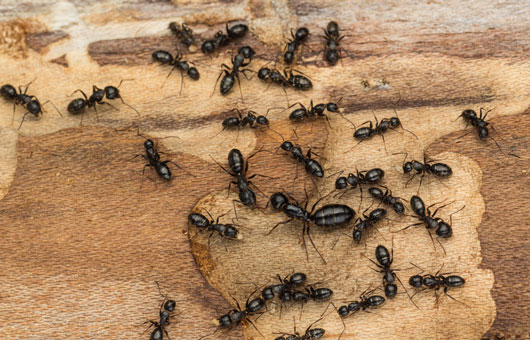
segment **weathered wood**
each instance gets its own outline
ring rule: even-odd
[[[450,293],[470,309],[444,297],[438,309],[433,308],[434,298],[425,291],[414,298],[422,309],[417,311],[405,296],[398,296],[373,314],[360,313],[347,319],[344,338],[425,338],[426,328],[432,338],[473,339],[503,333],[509,338],[528,335],[530,295],[524,285],[528,278],[523,266],[529,254],[525,236],[528,207],[528,123],[529,68],[528,5],[524,3],[481,2],[472,8],[457,1],[442,3],[382,2],[354,4],[347,2],[236,2],[221,6],[194,0],[175,6],[167,2],[43,2],[27,4],[14,1],[0,5],[2,66],[2,82],[18,86],[33,80],[29,90],[43,102],[51,99],[65,115],[61,117],[49,105],[40,120],[29,116],[20,131],[16,130],[24,112],[19,106],[12,125],[12,104],[0,101],[0,231],[1,283],[0,331],[6,338],[145,338],[143,321],[157,318],[160,299],[154,280],[172,297],[179,300],[175,321],[168,329],[171,337],[195,339],[215,330],[210,320],[231,308],[230,293],[242,303],[255,287],[250,282],[261,285],[274,281],[273,276],[295,270],[307,271],[311,283],[322,280],[335,291],[335,301],[354,299],[370,285],[381,281],[361,252],[372,258],[376,244],[390,245],[393,235],[396,260],[403,282],[416,271],[407,264],[411,261],[433,272],[442,266],[467,278],[466,287]],[[400,129],[385,136],[388,156],[379,137],[355,146],[350,125],[338,115],[330,114],[331,129],[322,120],[298,125],[296,142],[321,154],[328,174],[377,166],[386,170],[385,183],[398,195],[406,198],[417,191],[416,180],[406,189],[400,170],[404,150],[417,159],[426,153],[451,165],[456,173],[447,181],[426,180],[419,194],[429,203],[452,199],[456,202],[439,212],[444,218],[465,203],[466,209],[453,216],[455,235],[443,243],[448,255],[433,245],[423,227],[395,233],[413,220],[392,218],[369,236],[365,247],[351,244],[350,229],[326,234],[312,227],[313,239],[330,264],[324,267],[310,245],[308,262],[300,244],[300,224],[286,224],[266,238],[263,234],[284,217],[279,214],[237,206],[244,240],[232,245],[213,236],[210,249],[206,248],[208,234],[197,235],[194,228],[187,229],[186,218],[193,207],[218,215],[231,211],[235,190],[226,196],[228,177],[210,158],[225,164],[228,151],[237,146],[246,156],[261,149],[274,152],[282,140],[272,131],[222,131],[219,124],[231,108],[252,109],[264,114],[269,107],[283,107],[270,112],[271,127],[287,139],[293,139],[284,92],[273,84],[270,88],[257,79],[241,80],[244,103],[236,87],[226,98],[212,91],[222,63],[229,63],[230,51],[248,42],[259,54],[249,67],[255,70],[281,53],[290,28],[306,24],[313,33],[295,67],[310,76],[316,88],[303,95],[288,89],[288,103],[339,100],[346,116],[356,124],[392,115],[395,108],[405,127],[418,135],[419,141]],[[197,83],[185,78],[181,96],[178,72],[161,86],[170,68],[152,64],[150,53],[159,48],[175,51],[176,45],[166,28],[169,21],[185,21],[192,26],[199,40],[213,36],[227,21],[245,19],[250,24],[252,34],[211,58],[187,51],[185,58],[196,62],[202,77]],[[299,166],[297,183],[292,187],[296,164],[282,153],[259,152],[251,161],[250,172],[276,177],[253,180],[264,194],[291,188],[296,198],[303,201],[305,186],[312,200],[331,191],[335,176],[319,181],[316,188]],[[119,102],[113,102],[119,112],[100,105],[98,117],[89,109],[79,128],[80,117],[66,114],[70,93],[79,88],[89,93],[93,84],[103,87],[132,77],[119,88],[126,102],[140,111],[140,117]],[[131,158],[142,151],[143,138],[136,135],[136,125],[149,137],[180,136],[160,140],[160,150],[194,176],[175,170],[176,178],[170,183],[140,177],[143,161]],[[496,130],[491,132],[506,152],[520,154],[520,159],[502,156],[491,141],[483,145],[474,134],[458,139],[466,123],[454,120],[464,108],[488,107]],[[322,60],[320,30],[332,18],[345,29],[343,62],[330,69]],[[271,332],[290,332],[301,309],[284,306],[280,320],[278,306],[258,319],[257,328],[272,339]],[[318,318],[326,306],[308,302],[296,327],[301,330]],[[331,338],[339,334],[343,326],[331,308],[320,324]],[[342,198],[358,211],[359,197],[353,192]],[[240,329],[214,335],[241,339]],[[258,338],[251,325],[245,329],[246,336]],[[62,32],[70,38],[57,40],[57,35],[41,32]],[[372,202],[365,194],[362,211]],[[260,208],[267,200],[258,193]],[[339,200],[330,196],[323,203]],[[208,287],[201,274],[215,287]]]

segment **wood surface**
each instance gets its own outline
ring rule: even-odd
[[[527,287],[529,176],[529,68],[528,2],[371,2],[367,3],[248,0],[222,3],[187,1],[174,4],[165,1],[89,2],[71,1],[22,3],[10,1],[0,4],[0,57],[2,82],[20,86],[34,80],[28,91],[43,101],[50,100],[64,113],[61,117],[49,104],[41,118],[28,117],[19,131],[23,110],[18,106],[12,123],[12,103],[0,100],[0,259],[0,334],[9,339],[56,339],[147,338],[145,320],[157,320],[161,298],[154,281],[159,282],[162,292],[179,301],[174,321],[167,329],[171,338],[197,339],[216,330],[211,320],[234,306],[233,296],[242,304],[253,290],[295,270],[306,272],[311,283],[321,282],[334,290],[334,304],[357,299],[362,291],[381,282],[364,255],[372,258],[376,244],[394,245],[395,265],[404,283],[416,272],[410,261],[433,273],[441,267],[466,277],[466,286],[450,293],[467,307],[444,296],[437,309],[431,292],[416,294],[417,310],[403,294],[386,303],[379,310],[348,317],[343,339],[435,339],[528,338],[530,333],[530,293]],[[277,150],[282,140],[274,131],[317,154],[328,174],[380,167],[386,171],[383,183],[404,199],[419,191],[416,178],[407,188],[401,170],[404,152],[418,160],[425,154],[449,164],[455,172],[448,180],[425,179],[419,194],[429,204],[446,200],[453,203],[439,212],[444,219],[463,205],[465,209],[453,216],[454,236],[435,248],[423,227],[398,232],[414,220],[392,214],[360,246],[351,242],[351,227],[327,233],[312,227],[311,235],[328,263],[324,264],[310,245],[308,261],[301,243],[301,224],[291,222],[264,236],[284,216],[264,208],[268,196],[274,191],[289,190],[301,202],[308,191],[310,204],[331,191],[337,174],[313,183],[289,156]],[[313,33],[295,67],[311,77],[315,88],[305,94],[265,85],[256,78],[241,80],[242,99],[236,86],[226,97],[212,91],[222,63],[229,63],[231,49],[249,42],[258,53],[250,66],[254,70],[277,57],[292,28],[305,24]],[[172,20],[189,22],[199,41],[212,36],[230,20],[247,20],[252,34],[212,57],[186,51],[185,59],[195,61],[202,77],[197,83],[186,78],[180,95],[180,75],[176,72],[164,82],[169,68],[152,64],[150,54],[157,49],[175,50],[177,45],[166,26]],[[258,194],[258,208],[251,210],[236,204],[243,240],[234,243],[213,236],[208,249],[208,235],[186,225],[190,211],[207,211],[227,223],[232,220],[234,191],[227,198],[228,177],[213,160],[225,165],[228,151],[236,146],[245,156],[262,149],[250,161],[249,172],[273,178],[256,177],[253,181],[263,194]],[[357,125],[372,119],[399,115],[404,127],[420,138],[399,129],[390,133],[356,145],[352,126],[337,114],[329,113],[330,127],[322,119],[295,125],[288,121],[287,103],[339,101],[345,116]],[[276,332],[292,332],[294,317],[298,331],[319,318],[328,304],[308,303],[302,308],[274,305],[254,323],[267,340]],[[121,79],[132,79],[119,87],[125,101],[140,112],[140,116],[119,102],[112,102],[120,111],[101,106],[82,117],[66,114],[70,93],[79,88],[89,93],[92,86],[117,85]],[[142,178],[143,159],[133,157],[142,152],[144,137],[136,135],[138,126],[142,134],[157,140],[164,159],[176,161],[185,171],[173,168],[174,180],[162,183],[149,168]],[[343,62],[329,68],[322,59],[321,28],[332,18],[345,29]],[[267,113],[273,130],[221,131],[220,124],[233,108]],[[464,108],[491,108],[492,135],[507,155],[501,154],[492,140],[483,142],[458,116]],[[360,210],[359,192],[353,191],[340,198],[329,195],[321,204],[341,201],[362,212],[373,203],[365,194]],[[327,338],[337,338],[343,327],[331,306],[317,326],[327,329]],[[262,338],[251,325],[216,334],[212,338]]]

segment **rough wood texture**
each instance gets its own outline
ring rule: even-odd
[[[426,292],[416,295],[419,311],[403,295],[387,303],[374,314],[361,313],[347,319],[344,339],[371,338],[424,339],[426,328],[432,338],[476,339],[503,333],[507,338],[528,337],[530,320],[530,294],[524,286],[530,276],[521,265],[530,254],[527,240],[529,147],[528,102],[530,87],[528,5],[523,2],[373,2],[353,5],[348,2],[264,1],[248,0],[222,5],[199,1],[171,2],[52,1],[35,3],[3,2],[0,6],[0,59],[3,84],[24,85],[36,77],[28,91],[44,101],[51,100],[64,112],[62,118],[50,106],[40,120],[29,117],[20,130],[16,130],[24,112],[18,107],[12,124],[12,104],[0,101],[0,258],[0,333],[6,338],[148,338],[143,321],[157,319],[160,297],[153,281],[159,281],[163,292],[179,300],[176,321],[168,328],[171,338],[196,339],[215,330],[210,320],[231,308],[229,293],[242,303],[255,287],[274,281],[273,276],[296,270],[307,271],[310,282],[322,281],[335,290],[334,302],[355,299],[366,288],[381,281],[361,252],[370,258],[377,243],[389,246],[394,235],[395,263],[404,282],[413,273],[409,260],[432,272],[444,264],[445,269],[461,273],[467,280],[466,286],[450,294],[471,307],[467,308],[445,297],[435,310],[433,296]],[[284,225],[266,238],[263,234],[284,217],[267,210],[237,208],[244,240],[233,244],[213,238],[208,250],[207,236],[185,225],[189,211],[205,209],[230,221],[234,191],[227,200],[226,187],[229,178],[212,160],[225,164],[228,151],[237,146],[245,156],[261,149],[275,152],[282,139],[270,130],[220,132],[220,123],[231,108],[252,109],[264,114],[269,107],[286,107],[286,97],[280,88],[242,79],[243,103],[236,88],[225,98],[211,92],[221,64],[229,62],[231,46],[212,58],[189,52],[185,58],[196,62],[202,77],[197,83],[185,78],[181,96],[178,72],[161,85],[169,69],[151,64],[150,53],[159,48],[173,50],[177,46],[166,30],[169,21],[184,21],[192,25],[200,42],[224,27],[224,21],[246,19],[253,32],[239,43],[250,43],[259,54],[250,67],[255,70],[278,55],[290,28],[305,24],[314,33],[296,66],[311,77],[316,88],[304,95],[288,90],[289,102],[321,102],[341,98],[345,116],[358,125],[374,117],[391,117],[395,108],[405,127],[420,138],[399,130],[385,136],[388,156],[379,137],[355,146],[352,127],[339,116],[330,114],[331,129],[322,120],[298,125],[296,142],[319,153],[329,174],[379,166],[387,172],[384,183],[404,198],[416,192],[418,184],[405,188],[400,169],[404,150],[416,159],[426,153],[451,165],[456,173],[447,181],[426,180],[420,195],[431,204],[447,198],[455,202],[440,212],[444,218],[464,204],[467,208],[453,216],[455,235],[443,243],[448,255],[432,244],[423,227],[392,234],[412,221],[390,215],[390,221],[371,233],[365,246],[351,245],[351,228],[326,234],[312,227],[314,241],[330,264],[324,266],[310,245],[308,262],[300,243],[300,224]],[[301,201],[305,186],[312,201],[331,190],[335,176],[318,182],[317,186],[283,153],[260,152],[251,160],[250,171],[276,178],[255,178],[256,185],[266,194],[289,187]],[[70,93],[79,88],[88,93],[93,85],[116,85],[123,78],[135,78],[120,87],[125,101],[140,111],[140,117],[121,103],[113,103],[120,111],[99,107],[99,119],[89,110],[79,128],[80,116],[65,115]],[[140,126],[143,134],[159,139],[161,150],[189,173],[174,170],[175,178],[170,184],[141,177],[142,160],[131,158],[142,151],[142,141],[132,126]],[[281,320],[277,306],[255,323],[263,334],[292,331],[294,315],[299,331],[318,318],[326,306],[308,302],[299,321],[300,308],[283,308]],[[462,138],[464,122],[454,120],[465,107],[494,109],[489,113],[496,130],[491,132],[506,152],[517,153],[521,158],[502,156],[493,142],[483,143],[472,133]],[[333,18],[345,29],[343,62],[330,69],[321,59],[322,39],[316,35]],[[289,111],[270,110],[271,128],[292,139],[292,125],[286,118]],[[320,324],[332,339],[340,333],[343,325],[331,309]],[[358,211],[359,195],[353,192],[342,198]],[[214,337],[242,338],[240,328]],[[259,338],[252,327],[244,328],[247,338]],[[372,202],[365,196],[362,211]],[[292,186],[295,171],[300,179]],[[266,200],[258,194],[262,208]]]

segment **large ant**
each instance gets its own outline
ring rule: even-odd
[[[285,48],[283,59],[286,64],[291,64],[294,59],[296,49],[308,38],[309,34],[309,30],[305,27],[299,27],[294,34],[291,28],[291,35],[293,39],[288,42]]]
[[[305,204],[303,208],[297,203],[290,203],[286,195],[282,193],[275,193],[271,196],[270,200],[275,210],[282,210],[284,214],[288,216],[287,220],[278,223],[266,234],[268,235],[274,231],[279,225],[288,223],[296,219],[303,221],[302,237],[303,245],[306,251],[306,255],[308,258],[308,253],[305,240],[306,233],[313,247],[319,255],[324,263],[327,263],[316,247],[310,235],[310,223],[313,222],[316,226],[325,228],[329,230],[343,226],[349,223],[355,217],[355,211],[351,208],[342,204],[331,204],[325,205],[315,211],[316,206],[323,198],[321,198],[314,203],[310,211],[307,210],[308,201],[307,194]]]
[[[424,176],[428,173],[438,177],[448,177],[452,175],[452,170],[450,166],[444,163],[434,163],[434,160],[428,160],[425,154],[424,157],[423,163],[417,160],[413,160],[405,162],[407,155],[406,153],[403,163],[403,170],[405,174],[410,174],[414,169],[415,173],[413,173],[411,178],[407,181],[406,186],[412,181],[415,176],[421,174],[420,185],[421,186]]]
[[[339,25],[334,21],[330,21],[327,25],[326,29],[324,29],[325,33],[326,45],[325,58],[329,65],[334,66],[337,62],[340,57],[338,50],[340,41],[346,36],[340,36],[339,31]]]
[[[217,79],[214,88],[215,92],[215,87],[221,76],[224,74],[220,84],[220,93],[224,95],[228,93],[232,88],[237,79],[241,96],[242,98],[242,95],[240,83],[239,72],[241,72],[246,76],[245,71],[253,72],[249,69],[239,69],[250,64],[251,60],[251,54],[245,54],[245,51],[239,51],[241,52],[232,57],[231,61],[232,63],[232,68],[231,68],[225,64],[220,65],[225,68],[222,69]],[[245,57],[248,56],[250,55],[250,57]],[[248,59],[246,63],[245,61]]]
[[[146,139],[144,143],[145,154],[139,154],[134,157],[140,156],[149,162],[143,166],[142,176],[144,175],[145,167],[149,167],[154,168],[159,176],[160,177],[167,181],[171,180],[171,171],[167,164],[168,163],[174,164],[177,168],[182,169],[178,164],[170,160],[160,161],[160,155],[158,151],[157,147],[151,139]]]
[[[376,187],[372,187],[367,190],[373,197],[379,200],[383,203],[392,207],[395,212],[400,215],[404,213],[405,208],[403,204],[400,199],[400,198],[393,196],[391,191],[387,187],[384,193],[381,189]]]
[[[193,30],[190,28],[184,23],[183,22],[180,26],[177,22],[172,22],[169,24],[169,28],[174,35],[184,44],[188,47],[189,47],[194,43]]]
[[[125,103],[119,91],[119,88],[124,81],[128,81],[132,79],[122,79],[117,87],[111,85],[107,86],[102,89],[97,87],[98,86],[93,85],[92,89],[92,93],[89,98],[81,89],[75,90],[70,96],[77,92],[80,92],[84,98],[77,98],[71,101],[68,105],[67,109],[69,113],[74,114],[84,113],[85,109],[87,108],[93,107],[97,118],[99,122],[97,112],[96,104],[103,105],[107,105],[117,110],[119,110],[111,104],[102,100],[106,98],[105,97],[109,100],[120,99],[122,103],[130,108],[140,115],[138,111],[133,107],[129,104]],[[82,121],[84,114],[81,117],[81,125]]]
[[[377,308],[382,305],[385,301],[385,297],[378,295],[371,295],[375,289],[370,291],[369,292],[367,288],[360,296],[360,300],[356,301],[353,301],[346,305],[340,306],[337,310],[337,312],[340,317],[343,324],[343,329],[339,337],[339,340],[344,332],[346,327],[343,319],[361,310],[365,311],[366,309],[371,308]]]
[[[181,76],[181,81],[179,94],[183,93],[182,92],[183,81],[183,77],[184,71],[192,80],[197,80],[200,78],[200,74],[196,67],[192,66],[191,67],[187,61],[182,60],[183,57],[177,49],[177,53],[174,58],[169,52],[162,50],[158,50],[152,53],[153,60],[163,65],[168,65],[173,66],[169,74],[167,75],[166,80],[168,79],[172,72],[176,69],[180,70]]]
[[[23,93],[22,90],[23,86],[19,86],[18,90],[18,94],[16,90],[12,85],[8,84],[3,85],[0,89],[0,94],[7,100],[13,100],[13,115],[12,122],[14,121],[15,111],[16,105],[20,105],[28,110],[24,115],[18,128],[19,131],[27,115],[31,114],[37,117],[43,114],[42,106],[50,102],[59,114],[61,117],[62,114],[53,103],[49,100],[41,104],[36,96],[28,95],[26,94],[31,82],[24,86],[25,88]]]
[[[362,127],[357,129],[354,133],[353,137],[360,140],[354,147],[363,141],[372,137],[376,135],[380,135],[383,140],[385,148],[385,152],[387,152],[386,148],[386,144],[384,138],[384,134],[386,131],[395,129],[399,127],[413,135],[417,139],[419,138],[412,132],[404,128],[399,118],[398,117],[384,118],[379,122],[375,116],[374,117],[376,121],[375,128],[372,121],[367,121],[361,124],[362,125],[369,123],[369,127]],[[351,149],[347,151],[348,153]]]
[[[217,49],[225,45],[232,40],[243,37],[248,31],[248,26],[244,24],[237,24],[229,28],[226,22],[226,30],[227,34],[225,34],[221,31],[218,31],[215,35],[213,39],[205,41],[200,48],[203,52],[208,54],[213,52]]]
[[[441,238],[449,238],[452,234],[452,216],[465,208],[465,206],[450,214],[450,222],[449,224],[440,218],[435,216],[439,210],[449,205],[450,203],[440,206],[431,213],[430,208],[438,203],[434,203],[426,208],[422,199],[419,196],[415,195],[411,197],[410,202],[411,207],[416,216],[421,222],[410,225],[399,231],[405,230],[413,226],[416,226],[424,224],[427,230],[431,230],[436,229],[435,234]],[[445,254],[445,249],[438,239],[437,240]],[[434,239],[429,231],[429,235],[434,245]]]
[[[488,114],[491,110],[486,111],[483,117],[483,108],[480,108],[480,115],[477,115],[476,111],[471,109],[467,109],[462,112],[457,119],[461,117],[466,121],[466,129],[469,124],[476,127],[479,138],[482,140],[486,139],[489,135],[488,125],[493,129],[495,128],[490,123],[485,121]],[[493,137],[489,136],[495,143],[503,155],[504,153],[497,141]],[[460,138],[464,136],[458,137]]]
[[[434,275],[430,274],[423,275],[414,275],[409,278],[409,284],[413,287],[417,288],[426,287],[421,290],[414,293],[411,299],[418,293],[426,289],[434,289],[436,299],[435,306],[438,306],[439,296],[437,293],[443,286],[443,293],[452,299],[465,305],[463,302],[457,300],[453,297],[447,293],[449,288],[453,288],[462,287],[465,283],[465,279],[457,275],[453,275],[445,276],[449,273],[439,273],[443,267],[443,265]],[[420,274],[424,271],[413,263],[412,264],[417,267],[421,270]]]
[[[378,208],[373,210],[367,215],[366,214],[367,208],[363,213],[364,219],[360,217],[357,218],[356,222],[359,221],[354,227],[352,234],[353,240],[357,242],[361,242],[363,231],[373,226],[382,219],[384,219],[387,213],[385,209]]]
[[[296,323],[294,329],[294,333],[278,333],[282,336],[275,338],[275,340],[314,340],[322,338],[325,334],[325,330],[321,328],[312,328],[313,325],[321,320],[323,318],[320,318],[308,326],[303,334],[298,333],[296,329]]]
[[[203,215],[199,213],[193,213],[188,216],[189,223],[197,227],[211,232],[208,241],[208,247],[210,244],[210,239],[215,231],[223,238],[230,240],[241,240],[242,236],[236,228],[234,224],[223,224],[219,223],[220,216],[219,215],[215,221],[208,211],[207,212],[210,218],[210,220]]]

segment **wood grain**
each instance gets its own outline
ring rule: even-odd
[[[156,319],[160,300],[154,280],[173,298],[180,299],[176,321],[168,328],[171,338],[196,339],[215,330],[211,320],[233,306],[228,292],[242,302],[254,289],[252,285],[240,285],[238,281],[266,284],[277,274],[293,270],[291,260],[308,273],[311,282],[323,280],[336,291],[336,301],[354,298],[371,283],[377,284],[379,277],[360,254],[372,255],[376,243],[388,245],[393,234],[397,266],[407,268],[409,260],[435,272],[443,263],[468,278],[465,289],[453,291],[455,297],[473,306],[467,309],[445,298],[438,309],[433,309],[434,297],[424,292],[416,297],[422,310],[416,310],[403,295],[388,303],[374,315],[363,313],[348,319],[345,338],[424,338],[426,326],[433,338],[475,339],[503,334],[508,338],[529,338],[529,294],[524,285],[527,275],[520,265],[529,254],[525,236],[528,207],[528,138],[529,52],[528,6],[523,2],[374,2],[240,1],[224,6],[193,0],[178,3],[139,1],[4,3],[0,4],[3,38],[0,43],[3,83],[22,85],[34,79],[29,91],[43,101],[50,99],[64,114],[62,118],[49,106],[41,119],[28,118],[20,131],[16,130],[24,111],[18,108],[12,125],[12,104],[0,101],[0,193],[1,265],[0,331],[6,338],[142,338],[146,319]],[[424,151],[451,164],[456,174],[447,182],[428,180],[422,187],[420,195],[430,203],[450,198],[467,207],[454,217],[455,236],[443,244],[449,254],[434,249],[423,228],[391,234],[411,221],[392,218],[369,237],[365,248],[352,246],[346,230],[327,235],[312,229],[317,245],[336,266],[323,266],[310,246],[308,263],[296,224],[285,226],[268,237],[262,235],[282,217],[267,210],[237,208],[245,240],[235,245],[214,239],[209,251],[205,246],[207,235],[195,235],[196,229],[186,227],[186,217],[193,207],[219,215],[232,209],[233,193],[226,199],[227,176],[211,159],[224,163],[229,150],[237,146],[246,156],[262,148],[274,152],[281,140],[273,131],[220,131],[220,123],[233,107],[265,113],[270,107],[282,107],[270,112],[271,127],[290,139],[293,126],[287,119],[286,98],[281,88],[242,78],[243,100],[236,87],[228,96],[210,95],[222,63],[229,63],[231,46],[211,58],[198,53],[186,53],[186,59],[196,61],[202,77],[197,83],[185,78],[181,96],[178,73],[162,84],[170,69],[150,63],[153,49],[176,49],[167,29],[168,21],[181,20],[191,24],[200,40],[213,35],[226,21],[245,19],[253,32],[237,44],[250,43],[259,54],[249,67],[255,70],[278,56],[291,28],[306,24],[313,33],[296,67],[311,77],[315,88],[305,95],[287,89],[289,103],[338,100],[347,118],[358,124],[398,113],[405,127],[419,136],[419,141],[404,131],[391,132],[386,138],[387,156],[380,137],[354,147],[353,128],[339,116],[330,114],[331,129],[322,121],[298,125],[299,144],[322,155],[327,172],[377,166],[386,170],[385,183],[401,196],[408,197],[418,189],[413,185],[405,189],[400,167],[403,157],[392,153],[407,151],[411,157],[420,158]],[[99,107],[99,120],[88,110],[80,127],[80,117],[65,114],[71,92],[79,88],[89,92],[93,84],[104,86],[131,78],[120,87],[125,101],[140,111],[140,116],[118,102],[115,109]],[[137,125],[146,136],[159,139],[161,149],[193,176],[177,171],[171,183],[141,177],[142,160],[131,158],[142,151],[143,139],[135,134]],[[282,153],[259,152],[250,164],[251,171],[277,178],[255,178],[256,185],[266,194],[291,186],[296,164]],[[505,151],[521,155],[520,159],[502,156],[491,142],[482,145],[473,134],[457,140],[466,124],[454,120],[464,108],[490,108],[497,139]],[[330,69],[322,60],[320,30],[333,17],[345,30],[343,62]],[[293,330],[292,316],[300,316],[300,309],[284,308],[281,320],[273,307],[256,322],[263,333]],[[332,189],[334,177],[319,182],[316,188],[300,167],[293,194],[302,201],[305,186],[312,201]],[[317,319],[325,306],[309,303],[297,323],[298,330]],[[331,313],[320,324],[331,338],[340,333],[343,324]],[[50,40],[38,32],[64,32],[70,39]],[[240,329],[215,334],[215,338],[242,338]],[[344,199],[358,211],[359,197],[352,192]],[[245,327],[245,336],[256,339],[255,329]],[[415,271],[409,268],[403,272],[405,279]],[[453,210],[446,208],[441,217],[447,217]],[[266,199],[258,194],[262,208]]]

